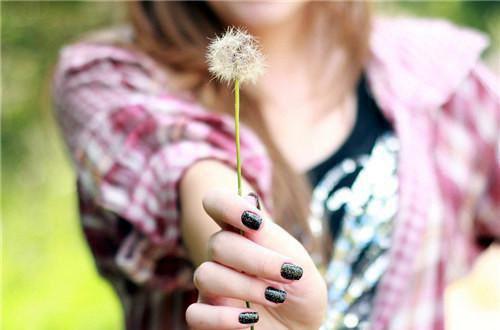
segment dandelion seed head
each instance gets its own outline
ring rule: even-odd
[[[229,28],[223,35],[212,40],[208,47],[207,56],[207,61],[209,65],[209,70],[217,79],[231,83],[236,80],[242,82],[250,82],[254,83],[264,70],[264,62],[262,53],[258,44],[254,37],[253,37],[245,31],[238,28]]]

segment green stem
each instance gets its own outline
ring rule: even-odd
[[[235,125],[235,135],[236,153],[237,173],[237,177],[238,195],[242,197],[242,181],[241,166],[240,143],[240,127],[239,122],[240,102],[240,98],[239,81],[237,78],[234,83],[235,99],[235,111],[234,115]],[[250,302],[245,301],[246,308],[251,308]],[[254,330],[254,326],[251,326],[251,330]],[[242,230],[240,233],[243,234]]]
[[[235,135],[236,149],[237,171],[237,175],[238,195],[242,197],[241,168],[241,157],[240,153],[239,120],[239,115],[240,105],[239,98],[240,100],[239,93],[239,80],[235,80],[234,84],[235,94],[235,113],[234,117],[235,121]]]

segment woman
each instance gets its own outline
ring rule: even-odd
[[[196,329],[240,329],[255,324],[258,329],[372,328],[377,329],[443,329],[443,294],[446,283],[465,272],[486,244],[499,237],[500,173],[497,152],[500,122],[500,101],[495,79],[478,60],[487,43],[485,36],[438,21],[405,19],[372,21],[367,3],[329,3],[149,2],[141,1],[130,4],[131,33],[125,41],[86,41],[64,48],[54,82],[57,114],[76,167],[83,227],[101,273],[111,281],[123,303],[127,329],[181,329],[187,326]],[[209,40],[228,26],[243,26],[260,40],[267,62],[267,73],[255,84],[242,89],[242,151],[246,193],[257,192],[242,199],[236,195],[231,90],[210,78],[204,54]]]

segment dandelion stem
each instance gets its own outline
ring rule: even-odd
[[[237,78],[234,82],[235,100],[235,112],[234,116],[235,124],[235,135],[236,151],[237,171],[237,175],[238,195],[242,197],[242,185],[241,180],[242,182],[241,175],[242,177],[241,170],[241,157],[240,153],[239,122],[240,99],[239,94],[239,81]]]
[[[240,143],[240,130],[239,119],[240,101],[239,80],[235,78],[234,82],[235,108],[234,118],[235,124],[235,136],[236,152],[237,174],[237,179],[238,195],[242,197],[242,181],[241,166]],[[245,301],[246,308],[251,308],[250,302]],[[254,330],[254,326],[252,325],[250,330]],[[243,235],[242,231],[239,233]]]

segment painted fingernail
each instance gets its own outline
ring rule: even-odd
[[[284,263],[281,268],[281,276],[286,279],[291,280],[298,280],[302,277],[303,273],[303,269],[299,266],[295,265],[291,263]]]
[[[262,219],[258,214],[251,211],[244,211],[241,217],[241,220],[244,225],[249,228],[255,230],[259,229],[260,226],[262,222]]]
[[[265,298],[269,301],[276,303],[283,303],[286,299],[287,294],[286,291],[277,289],[272,287],[268,287],[265,291]]]
[[[242,324],[248,324],[257,323],[259,319],[259,316],[257,312],[243,312],[239,314],[239,322]]]

